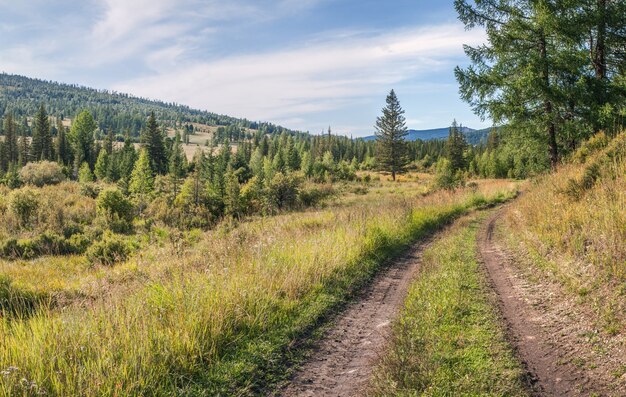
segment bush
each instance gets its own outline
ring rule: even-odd
[[[8,206],[10,210],[17,219],[22,227],[26,227],[30,225],[34,219],[40,206],[39,193],[33,189],[26,187],[21,189],[12,191],[9,196],[9,204]]]
[[[119,236],[111,233],[107,233],[102,240],[93,244],[87,251],[87,258],[91,263],[111,266],[118,262],[125,261],[135,248],[133,245],[127,242]]]
[[[40,187],[47,185],[52,185],[57,184],[66,179],[61,166],[57,162],[44,161],[36,162],[27,163],[19,172],[19,176],[23,183],[34,185]]]
[[[435,187],[448,190],[453,190],[464,185],[465,181],[464,176],[460,171],[456,172],[455,173],[449,160],[442,158],[437,164],[436,170],[435,181]]]
[[[287,208],[291,208],[296,205],[300,183],[300,181],[293,174],[285,175],[282,173],[277,173],[268,184],[266,188],[266,193],[267,203],[270,210],[274,208],[280,209]]]
[[[303,206],[307,207],[316,205],[325,199],[336,194],[335,190],[331,184],[327,184],[319,186],[314,185],[312,186],[307,186],[301,189],[298,193],[298,199]]]
[[[130,230],[132,221],[134,216],[133,212],[134,208],[130,200],[123,195],[117,188],[109,188],[100,192],[96,201],[97,214],[105,219],[108,227],[112,230],[119,232],[126,232]]]

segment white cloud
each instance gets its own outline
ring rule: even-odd
[[[453,60],[462,55],[462,44],[475,44],[485,39],[480,32],[468,32],[456,24],[368,35],[360,34],[344,34],[334,40],[330,39],[303,44],[300,48],[232,57],[211,62],[198,62],[179,66],[169,71],[119,84],[114,87],[117,91],[128,91],[140,95],[188,104],[192,106],[217,112],[248,117],[252,119],[287,120],[307,114],[338,109],[360,98],[384,92],[394,85],[432,72],[440,68],[451,68]]]

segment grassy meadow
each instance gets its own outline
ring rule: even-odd
[[[253,217],[241,222],[225,221],[209,231],[194,230],[183,233],[169,228],[154,228],[151,233],[136,236],[140,248],[126,260],[112,266],[92,265],[84,255],[46,256],[28,260],[0,260],[0,340],[0,393],[4,395],[72,395],[95,396],[138,395],[253,395],[286,378],[289,364],[301,355],[300,345],[313,335],[327,316],[340,307],[390,259],[414,241],[428,235],[450,221],[478,207],[500,202],[515,194],[517,184],[505,181],[481,181],[466,190],[431,192],[428,178],[411,176],[400,182],[376,181],[366,184],[345,184],[336,198],[314,209],[265,217]]]

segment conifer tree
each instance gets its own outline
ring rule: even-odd
[[[44,160],[48,160],[52,159],[52,139],[49,119],[47,113],[43,104],[42,103],[35,117],[32,142],[31,147],[31,156],[34,161]]]
[[[405,138],[407,134],[407,131],[404,114],[394,90],[391,91],[386,100],[387,105],[382,110],[383,115],[378,118],[375,126],[376,130],[377,145],[376,156],[379,165],[383,170],[391,172],[393,181],[395,181],[397,172],[402,172],[406,166],[407,162]]]
[[[453,172],[460,170],[466,169],[465,152],[467,145],[464,134],[462,133],[457,124],[455,119],[450,127],[449,134],[446,144],[446,154]]]
[[[72,160],[71,151],[71,146],[69,140],[67,136],[67,130],[65,126],[63,126],[61,119],[57,119],[57,131],[56,148],[57,162],[64,165],[70,165]]]
[[[182,146],[180,133],[177,130],[175,137],[170,156],[169,163],[169,175],[171,179],[173,195],[174,199],[178,194],[181,182],[185,175],[186,158],[185,157]]]
[[[110,156],[106,149],[102,149],[99,153],[94,169],[94,172],[99,181],[103,181],[107,179],[107,175],[109,170],[110,164]]]
[[[159,126],[156,120],[154,112],[151,112],[146,125],[142,139],[144,145],[147,150],[149,156],[151,167],[154,173],[163,175],[167,172],[168,164],[166,150],[164,141],[164,137],[160,130]]]
[[[73,122],[70,130],[69,137],[73,149],[74,157],[74,163],[75,173],[77,173],[80,166],[85,162],[91,167],[95,162],[95,156],[94,133],[98,127],[90,112],[84,109]]]
[[[150,157],[147,149],[143,148],[140,152],[138,160],[135,163],[131,176],[129,187],[129,191],[138,202],[139,213],[141,214],[145,208],[149,195],[153,192],[154,186],[154,179],[150,162]]]
[[[8,112],[5,117],[4,124],[4,129],[6,149],[6,157],[9,164],[18,162],[19,158],[18,138],[17,135],[15,122],[14,122],[12,113]]]

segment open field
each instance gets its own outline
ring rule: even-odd
[[[505,181],[481,181],[476,189],[425,194],[429,182],[421,180],[401,183],[375,182],[364,193],[358,189],[319,209],[250,220],[237,225],[226,222],[216,229],[175,239],[168,230],[158,231],[140,251],[125,262],[112,267],[88,265],[82,256],[63,258],[46,257],[29,261],[3,261],[1,265],[3,301],[12,307],[12,314],[5,310],[0,327],[3,344],[0,354],[0,366],[5,372],[0,390],[8,395],[44,391],[50,395],[142,395],[254,394],[285,376],[290,356],[293,360],[300,354],[287,348],[317,326],[321,319],[337,308],[374,274],[384,261],[398,253],[410,243],[476,206],[503,198],[515,189],[515,185]]]

